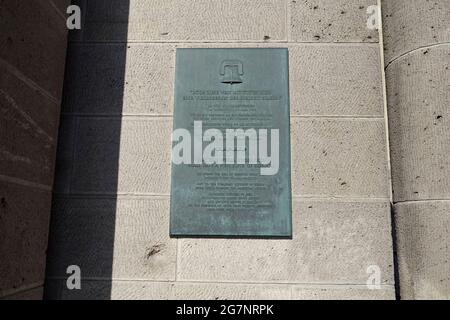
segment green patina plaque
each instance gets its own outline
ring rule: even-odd
[[[290,150],[288,50],[283,48],[191,48],[177,49],[172,149],[171,207],[170,235],[174,237],[269,237],[290,238],[292,234],[291,209]]]

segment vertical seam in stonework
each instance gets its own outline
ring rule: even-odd
[[[377,0],[377,4],[379,9],[379,23],[378,23],[380,58],[380,66],[383,85],[383,99],[385,119],[386,145],[388,172],[389,185],[390,207],[391,238],[392,244],[392,253],[393,265],[394,279],[395,297],[398,301],[400,299],[399,276],[398,264],[396,248],[397,248],[397,242],[395,219],[395,212],[393,202],[392,168],[391,162],[390,149],[389,121],[388,108],[387,86],[385,68],[384,44],[383,23],[382,5],[381,0]]]
[[[377,0],[379,8],[379,31],[378,29],[379,37],[379,41],[380,63],[380,69],[382,81],[383,99],[383,107],[385,124],[386,146],[388,173],[389,195],[391,203],[393,203],[393,197],[392,174],[391,162],[390,149],[390,140],[388,114],[387,91],[387,87],[385,70],[384,65],[385,65],[384,48],[383,27],[383,23],[381,7],[381,0]]]
[[[175,262],[175,274],[174,283],[176,283],[178,279],[179,262],[180,258],[180,252],[179,248],[180,244],[180,239],[178,238],[176,238],[176,248],[175,253],[176,257]],[[175,45],[171,56],[173,66],[174,65],[176,64],[176,52],[177,46]],[[172,71],[172,79],[175,79],[176,76],[175,67]],[[169,99],[169,103],[172,103],[173,105],[174,101],[173,100]],[[175,88],[171,89],[174,90],[175,90]],[[175,94],[174,92],[173,90],[173,94]]]
[[[395,296],[397,300],[401,300],[400,281],[398,262],[397,245],[396,223],[395,216],[395,208],[394,204],[391,203],[390,211],[391,217],[391,234],[393,242],[393,260],[394,278],[394,282]]]
[[[288,44],[291,40],[291,33],[290,35],[291,28],[290,30],[291,24],[291,19],[290,4],[290,0],[285,0],[286,4],[285,11],[286,9],[286,20],[285,24],[286,32],[286,42],[288,42]]]

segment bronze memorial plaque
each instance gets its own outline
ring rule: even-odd
[[[288,238],[292,236],[291,208],[289,102],[288,50],[284,48],[229,48],[212,49],[197,48],[193,49],[177,49],[173,129],[172,138],[172,165],[170,235],[176,237],[275,237]]]

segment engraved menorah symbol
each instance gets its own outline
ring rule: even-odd
[[[223,76],[221,83],[226,83],[231,85],[241,83],[243,82],[240,76],[244,75],[243,67],[243,63],[239,60],[224,60],[221,65],[220,71],[220,75]]]

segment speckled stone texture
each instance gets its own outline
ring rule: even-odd
[[[448,158],[450,141],[449,131],[450,77],[450,31],[449,27],[450,15],[450,1],[401,0],[383,0],[383,6],[385,57],[392,175],[399,276],[400,298],[405,299],[450,299],[450,270],[448,260],[450,237],[449,233],[450,173],[450,162]]]
[[[390,192],[381,59],[377,31],[367,29],[367,7],[377,1],[302,1],[280,0],[245,1],[225,0],[192,1],[178,0],[150,1],[145,0],[87,1],[79,0],[86,18],[81,31],[72,34],[68,57],[51,232],[46,297],[54,299],[169,299],[391,299],[395,298],[390,203]],[[280,47],[289,49],[292,175],[294,235],[290,240],[227,239],[169,239],[170,165],[175,49],[186,47]],[[68,291],[65,286],[65,270],[70,263],[80,265],[82,272],[82,291]],[[380,289],[371,291],[366,285],[368,267],[374,265],[381,268]]]
[[[64,13],[69,1],[65,0],[52,1],[48,0],[34,1],[2,1],[0,7],[0,176],[0,299],[41,299],[43,294],[50,213],[59,120],[67,42],[67,32]]]

